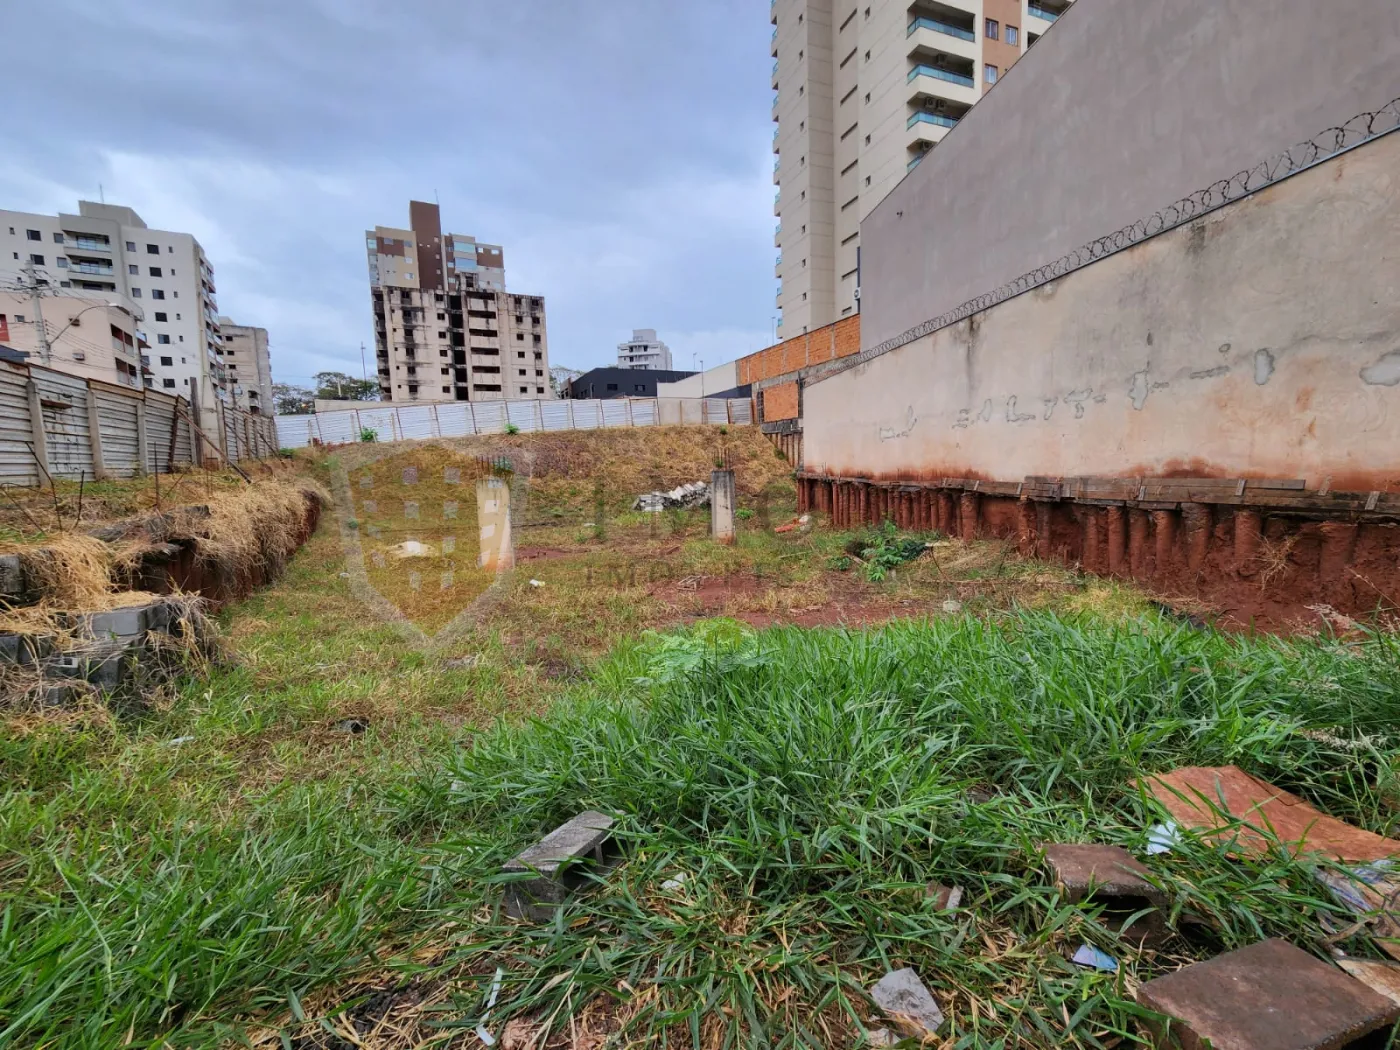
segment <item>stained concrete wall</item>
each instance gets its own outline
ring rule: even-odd
[[[862,347],[873,347],[1193,192],[1400,95],[1400,3],[1390,0],[1266,0],[1079,0],[862,223]]]
[[[1333,488],[1400,490],[1400,133],[1396,131],[1198,220],[1138,245],[849,370],[810,382],[804,390],[805,468],[843,476],[926,478],[967,477],[1014,481],[1032,475],[1202,475],[1307,478],[1311,488],[1330,475]]]

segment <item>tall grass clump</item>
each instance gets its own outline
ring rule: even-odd
[[[719,1046],[834,1045],[856,1041],[870,1014],[861,990],[891,966],[914,965],[931,983],[952,1020],[948,1046],[1103,1046],[1135,1036],[1132,982],[1271,934],[1317,944],[1319,912],[1349,926],[1343,911],[1284,850],[1264,859],[1237,858],[1190,836],[1151,867],[1172,893],[1177,934],[1163,951],[1139,953],[1097,923],[1093,911],[1063,905],[1038,863],[1043,841],[1106,841],[1140,853],[1157,814],[1133,781],[1182,764],[1238,764],[1343,818],[1385,834],[1400,824],[1395,755],[1400,669],[1395,638],[1377,636],[1355,643],[1234,638],[1156,618],[1115,626],[1030,612],[1000,620],[950,619],[867,632],[779,630],[755,637],[737,629],[653,642],[616,658],[593,683],[593,696],[531,725],[497,728],[419,784],[420,804],[473,830],[443,852],[465,891],[438,919],[474,927],[446,963],[460,974],[508,973],[495,1017],[548,1027],[600,1012],[630,1037]],[[496,910],[498,864],[539,834],[587,807],[619,814],[628,862],[546,927],[506,923]],[[1123,960],[1119,975],[1088,974],[1065,963],[1065,950],[1087,938]],[[962,909],[940,912],[924,888],[935,881],[965,888]],[[458,1006],[474,1024],[487,995],[481,979],[467,978]]]

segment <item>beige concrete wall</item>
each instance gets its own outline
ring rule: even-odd
[[[1148,216],[1171,202],[1233,175],[1358,114],[1384,106],[1400,93],[1400,3],[1390,0],[1174,0],[1078,0],[861,224],[863,347],[874,347],[1102,236]]]
[[[1334,489],[1400,489],[1400,133],[1396,131],[1179,229],[1159,236],[862,365],[808,385],[804,393],[805,465],[811,471],[878,477],[934,478],[948,476],[1017,480],[1029,475],[1207,475],[1306,478],[1312,486],[1332,475]]]

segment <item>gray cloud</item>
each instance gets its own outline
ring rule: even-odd
[[[696,5],[617,0],[603,2],[446,0],[208,0],[195,4],[160,0],[50,0],[6,11],[11,62],[7,70],[10,139],[0,161],[0,206],[39,211],[70,210],[79,195],[130,204],[153,226],[191,231],[215,262],[222,312],[271,329],[277,378],[298,379],[329,366],[358,371],[360,340],[373,345],[361,231],[376,224],[407,225],[407,199],[440,199],[447,228],[506,245],[508,286],[548,297],[552,360],[581,367],[605,363],[633,326],[657,327],[686,367],[696,353],[712,364],[765,344],[774,310],[767,18],[749,0],[712,0]]]

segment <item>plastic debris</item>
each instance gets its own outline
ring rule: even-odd
[[[707,482],[701,481],[680,486],[668,491],[655,491],[638,496],[631,508],[635,511],[641,511],[647,513],[658,513],[670,509],[681,509],[708,506],[710,501],[710,488]]]
[[[1170,852],[1180,841],[1180,828],[1173,819],[1149,829],[1148,840],[1145,852],[1149,855],[1158,855]]]
[[[661,890],[668,893],[677,893],[682,890],[687,879],[687,874],[684,872],[679,872],[673,877],[667,879],[661,883]]]
[[[926,886],[925,895],[935,901],[935,909],[941,911],[949,911],[954,910],[959,906],[963,893],[962,887],[956,886],[949,886],[931,882]]]
[[[545,582],[534,579],[529,580],[529,586],[536,588],[541,588],[545,586]]]
[[[1088,944],[1082,944],[1070,959],[1071,962],[1082,967],[1091,968],[1102,972],[1113,973],[1117,972],[1118,964],[1115,959],[1095,947]]]
[[[1326,887],[1332,895],[1368,927],[1378,946],[1393,958],[1400,959],[1400,898],[1400,871],[1385,862],[1372,865],[1360,865],[1346,871],[1314,869],[1314,877]]]
[[[168,746],[178,746],[195,741],[197,737],[193,736],[183,736],[174,738],[166,742]]]
[[[496,1002],[500,992],[504,975],[504,970],[498,967],[496,971],[488,1001],[481,1022],[475,1030],[475,1034],[479,1037],[486,1046],[493,1046],[496,1042],[495,1037],[486,1029],[485,1025]]]
[[[904,968],[886,974],[870,991],[871,998],[901,1030],[919,1038],[935,1034],[944,1021],[944,1017],[937,1003],[916,972],[911,968]]]

